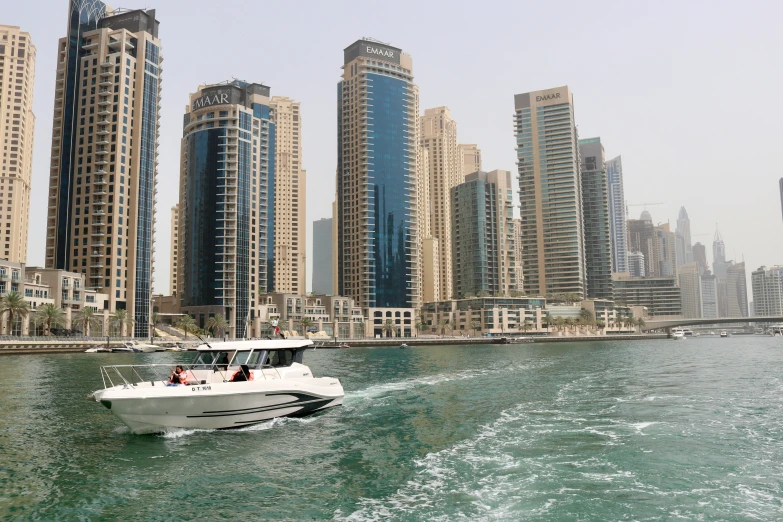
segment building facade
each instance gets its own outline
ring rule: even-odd
[[[274,193],[270,200],[274,205],[270,212],[274,213],[273,247],[274,267],[272,278],[272,286],[275,292],[288,293],[306,293],[306,172],[303,167],[302,118],[300,103],[283,96],[273,96],[269,104],[271,121],[275,124]]]
[[[754,316],[779,316],[783,315],[783,266],[775,266],[768,268],[764,265],[751,273]]]
[[[606,161],[607,193],[608,191],[612,258],[612,266],[613,272],[628,272],[627,260],[628,252],[627,239],[628,241],[627,220],[624,193],[622,161],[620,156]]]
[[[481,152],[476,144],[459,144],[459,149],[462,160],[462,176],[463,178],[469,174],[483,170],[482,169],[482,163]]]
[[[484,297],[423,303],[421,315],[425,327],[420,334],[485,336],[486,335],[521,334],[543,330],[542,323],[546,316],[546,300],[542,298],[516,297]]]
[[[26,263],[29,224],[35,118],[32,110],[36,55],[36,49],[28,33],[15,26],[0,25],[0,134],[2,138],[2,162],[0,166],[0,253],[4,259],[19,263]]]
[[[719,306],[718,301],[719,297],[718,286],[718,280],[715,275],[707,271],[700,276],[701,282],[701,292],[702,318],[719,318]]]
[[[677,276],[678,271],[676,246],[677,242],[675,233],[671,231],[668,223],[654,227],[655,238],[653,251],[654,261],[653,265],[654,269],[653,275],[665,277]]]
[[[112,309],[128,309],[134,320],[134,336],[146,337],[149,333],[153,275],[152,256],[154,248],[155,202],[162,56],[155,10],[113,11],[99,0],[71,0],[68,15],[68,36],[59,40],[56,78],[46,246],[46,267],[87,274],[89,287],[109,294]]]
[[[179,203],[171,207],[170,223],[170,287],[169,296],[177,296],[178,262],[179,234]]]
[[[245,337],[247,323],[252,321],[258,294],[271,290],[274,271],[274,217],[275,127],[270,114],[270,88],[260,84],[235,80],[225,83],[200,87],[192,94],[183,119],[183,134],[181,149],[179,241],[179,292],[181,308],[185,312],[220,313],[229,321],[229,337]]]
[[[655,244],[656,240],[655,233],[655,227],[650,219],[627,220],[628,238],[628,248],[629,252],[640,253],[644,262],[644,272],[645,276],[656,276],[655,264]],[[648,213],[646,217],[643,213],[642,217],[645,218],[650,215]]]
[[[651,277],[639,278],[631,277],[626,274],[614,274],[615,301],[630,306],[646,306],[650,317],[682,317],[682,305],[680,288],[676,277]]]
[[[333,294],[333,281],[332,277],[333,273],[332,261],[333,255],[333,239],[332,234],[333,222],[332,218],[323,218],[313,222],[313,259],[312,292],[319,294],[325,294],[329,295]]]
[[[706,271],[709,267],[706,255],[706,247],[698,241],[692,248],[694,262],[699,266],[700,271]]]
[[[485,292],[489,295],[510,296],[511,292],[518,290],[515,231],[513,213],[513,192],[510,171],[496,170],[488,173],[479,171],[466,176],[464,182],[451,189],[451,227],[453,271],[454,281],[453,292],[459,299]]]
[[[568,86],[515,95],[515,131],[517,147],[519,190],[523,243],[523,264],[526,291],[532,295],[574,293],[581,299],[585,294],[585,274],[582,199],[577,131],[574,116],[573,98]]]
[[[612,268],[612,239],[607,176],[606,171],[604,149],[599,137],[579,140],[583,210],[584,242],[587,296],[590,299],[613,299]]]
[[[354,298],[359,307],[414,307],[419,306],[420,270],[417,211],[417,148],[419,141],[418,88],[413,82],[412,59],[398,48],[365,39],[355,42],[344,50],[343,76],[337,88],[338,120],[337,212],[338,294]]]
[[[438,272],[440,279],[438,286],[442,297],[449,298],[454,294],[453,285],[454,280],[452,254],[452,216],[451,189],[464,181],[462,151],[457,144],[457,124],[451,117],[448,107],[426,109],[420,121],[421,134],[420,145],[427,150],[429,181],[429,193],[431,201],[430,230],[429,236],[438,239]]]

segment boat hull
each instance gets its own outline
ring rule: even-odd
[[[278,381],[258,381],[235,383],[217,383],[209,385],[188,385],[167,387],[158,382],[155,386],[148,384],[130,387],[119,386],[95,392],[95,399],[109,409],[134,433],[153,433],[172,428],[219,429],[236,428],[251,425],[278,417],[308,415],[343,403],[344,392],[338,380],[330,378],[319,378],[297,383]]]

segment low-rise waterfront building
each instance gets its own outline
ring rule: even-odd
[[[541,331],[546,312],[546,299],[539,297],[535,298],[525,297],[481,297],[424,303],[421,312],[421,323],[426,326],[418,333],[423,334],[460,335],[510,335]]]
[[[682,317],[682,305],[681,294],[676,277],[648,277],[644,278],[632,277],[626,273],[613,275],[615,298],[616,302],[632,306],[643,306],[647,308],[650,317]]]

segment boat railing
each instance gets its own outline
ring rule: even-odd
[[[181,366],[194,377],[193,370],[207,370],[219,373],[221,377],[220,381],[225,382],[229,380],[227,365],[201,364],[175,364],[113,365],[101,366],[101,376],[105,388],[121,385],[127,388],[143,382],[169,382],[170,374],[177,366]],[[263,380],[267,380],[267,374],[263,371],[265,368],[255,368],[254,377],[263,376]],[[199,384],[205,384],[201,380]]]

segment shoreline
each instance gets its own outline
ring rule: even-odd
[[[410,347],[453,345],[518,344],[570,342],[578,342],[664,339],[668,338],[668,334],[618,334],[616,335],[581,336],[516,336],[488,338],[484,337],[463,337],[419,338],[347,339],[334,344],[332,340],[326,341],[331,345],[323,346],[315,346],[316,349],[340,349],[339,345],[344,343],[352,347],[398,347],[403,343]],[[107,345],[106,340],[79,340],[67,341],[63,340],[45,341],[36,340],[30,341],[20,340],[0,340],[0,356],[7,355],[51,354],[60,353],[79,353],[94,347],[103,347]],[[122,346],[126,340],[113,340],[107,343],[111,346]],[[164,347],[173,343],[163,342],[159,345]]]

